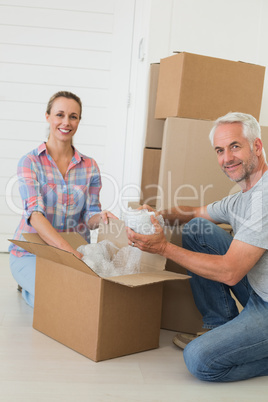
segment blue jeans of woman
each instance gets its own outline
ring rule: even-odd
[[[187,367],[191,373],[201,380],[224,382],[244,380],[252,377],[268,375],[268,303],[258,296],[251,287],[246,277],[233,287],[203,278],[189,272],[191,276],[190,282],[195,302],[203,318],[203,327],[211,330],[189,343],[184,350],[184,359]],[[196,218],[186,224],[183,230],[182,243],[183,247],[189,250],[202,253],[224,255],[227,251],[232,241],[232,236],[221,228],[206,220],[200,218]],[[244,308],[240,314],[230,291],[232,292]]]
[[[26,255],[21,257],[17,257],[10,253],[10,268],[13,276],[16,281],[22,288],[22,295],[27,304],[34,308],[35,283],[36,261],[36,256],[31,254]]]

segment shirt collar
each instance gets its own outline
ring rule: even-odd
[[[78,163],[82,160],[84,160],[84,156],[74,147],[73,146],[74,150],[74,155],[72,160],[73,160],[77,161],[75,162]]]
[[[84,158],[82,154],[74,147],[73,146],[74,150],[73,161],[75,161],[75,163],[79,163],[82,160],[84,160]],[[46,152],[47,152],[46,144],[44,141],[38,148],[38,157],[41,153]]]
[[[45,142],[43,143],[40,145],[39,144],[38,151],[38,157],[41,153],[46,152],[46,143]]]

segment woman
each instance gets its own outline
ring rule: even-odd
[[[23,233],[37,232],[42,239],[48,244],[70,252],[79,258],[83,256],[74,249],[60,236],[59,232],[66,231],[76,231],[82,234],[90,243],[90,230],[98,227],[101,217],[106,224],[109,217],[116,217],[108,211],[102,211],[99,199],[99,194],[101,187],[101,181],[100,172],[97,164],[93,159],[79,153],[72,145],[72,139],[77,130],[82,114],[82,104],[80,98],[69,92],[62,91],[53,95],[47,105],[46,118],[50,128],[48,141],[21,158],[18,165],[18,175],[24,212],[14,237],[16,239],[24,240]],[[30,306],[34,306],[35,271],[36,257],[17,246],[13,244],[10,247],[10,265],[12,274],[22,290],[22,296]]]

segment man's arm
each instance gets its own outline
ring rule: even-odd
[[[232,287],[237,283],[248,273],[261,257],[264,253],[265,249],[250,245],[238,240],[233,240],[229,249],[225,255],[214,255],[190,251],[170,243],[166,239],[162,229],[155,218],[151,217],[152,221],[156,229],[155,235],[141,235],[136,233],[127,227],[127,233],[130,244],[134,243],[134,245],[143,251],[159,254],[173,261],[194,273],[205,278],[224,283]]]
[[[236,285],[253,267],[265,252],[266,250],[234,239],[231,244],[229,249],[225,255],[215,255],[193,252],[174,245],[170,243],[167,244],[162,255],[172,260],[192,272],[198,275],[208,279],[224,283],[230,286]]]

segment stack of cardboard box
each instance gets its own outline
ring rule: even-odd
[[[220,59],[182,52],[160,60],[160,64],[152,64],[150,68],[150,85],[149,92],[147,126],[142,173],[140,202],[148,204],[158,209],[168,209],[174,206],[185,205],[195,206],[208,204],[238,190],[238,186],[225,177],[217,163],[216,155],[209,141],[208,135],[215,119],[229,112],[242,112],[252,114],[258,121],[261,105],[265,68],[257,65]],[[176,282],[164,284],[162,320],[162,328],[186,332],[195,333],[201,330],[202,324],[201,316],[195,306],[189,282],[183,283]],[[165,268],[171,271],[185,273],[183,268],[168,260]],[[179,230],[173,235],[172,242],[179,245],[181,241]],[[265,144],[268,133],[266,128],[263,128],[263,139]]]

